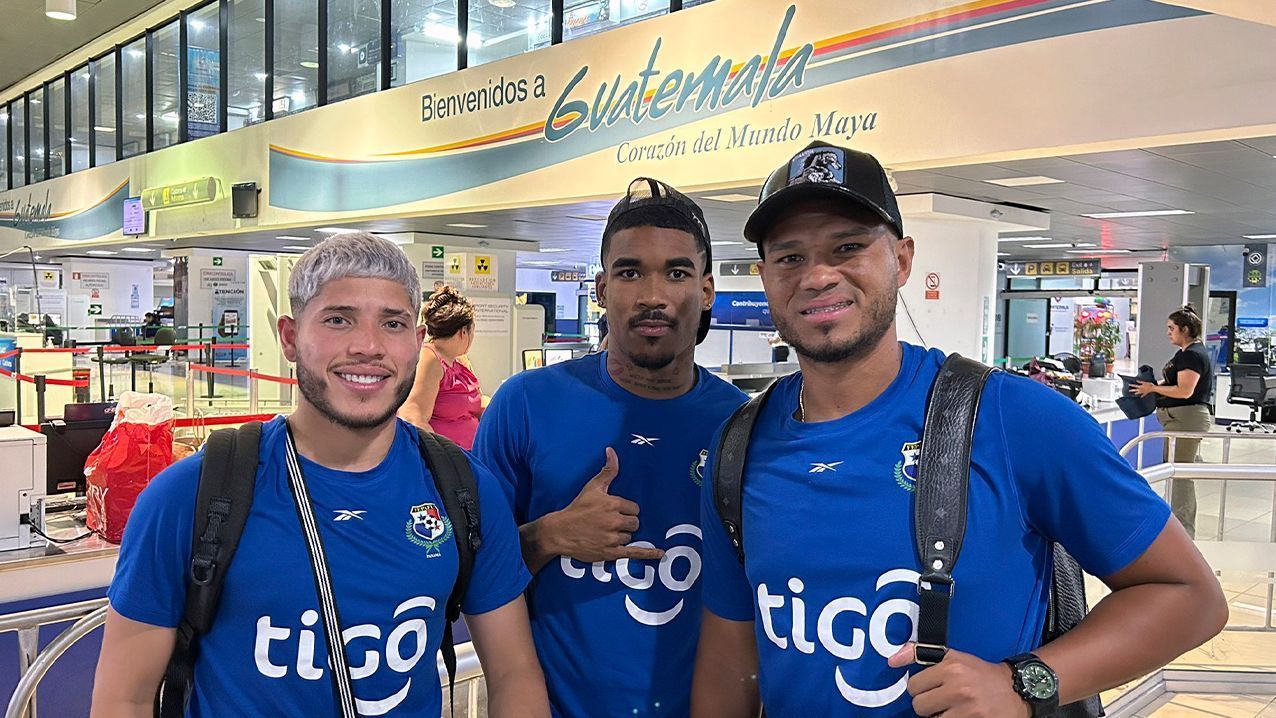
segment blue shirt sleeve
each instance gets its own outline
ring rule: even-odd
[[[479,490],[482,542],[477,552],[471,581],[462,604],[463,613],[470,615],[482,614],[500,608],[522,594],[531,578],[522,558],[519,535],[508,504],[497,481],[481,462],[471,460]]]
[[[127,522],[113,579],[108,590],[109,605],[118,613],[134,621],[166,628],[176,628],[184,613],[188,572],[191,556],[194,509],[203,452],[178,462],[158,474],[141,493]]]
[[[513,512],[514,519],[520,525],[528,522],[527,514],[530,486],[530,471],[527,461],[530,439],[526,396],[522,378],[515,374],[495,394],[480,421],[474,445],[474,453],[480,462],[490,469]]]
[[[720,427],[711,441],[710,455],[707,461],[701,493],[701,521],[703,560],[702,587],[703,606],[720,618],[737,621],[752,621],[754,617],[751,585],[721,522],[714,499],[713,478],[721,432]]]
[[[1121,456],[1100,425],[1078,405],[1052,389],[1026,379],[998,374],[992,379],[1007,454],[1005,458],[1029,529],[1061,544],[1089,574],[1104,578],[1125,568],[1146,551],[1163,530],[1171,513],[1167,504]]]

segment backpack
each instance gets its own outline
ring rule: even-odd
[[[199,639],[212,628],[225,580],[251,507],[256,478],[262,423],[253,421],[238,428],[213,431],[205,445],[196,502],[191,565],[184,614],[177,629],[175,647],[157,691],[153,715],[157,718],[182,718],[193,690],[194,667],[199,655]],[[457,445],[443,437],[418,429],[419,448],[453,526],[459,558],[457,579],[445,607],[445,626],[441,650],[449,680],[449,690],[453,689],[457,664],[451,624],[461,617],[461,605],[474,569],[475,555],[482,543],[478,488],[468,458]]]
[[[914,521],[915,544],[923,571],[921,578],[930,588],[919,585],[918,658],[938,663],[947,650],[948,612],[955,587],[951,576],[964,537],[970,460],[976,416],[983,387],[993,368],[952,353],[945,361],[928,396],[918,471]],[[777,381],[737,410],[725,424],[719,443],[713,474],[714,502],[721,522],[742,565],[745,557],[742,511],[744,469],[752,430]],[[1058,543],[1052,543],[1053,565],[1045,624],[1042,630],[1042,646],[1077,626],[1088,612],[1080,566]],[[1098,695],[1060,706],[1051,713],[1052,718],[1095,718],[1104,714]]]

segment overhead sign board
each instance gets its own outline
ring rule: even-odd
[[[143,209],[147,210],[162,209],[214,201],[217,195],[217,180],[212,177],[205,177],[180,183],[153,188],[143,189],[141,196]]]
[[[1005,271],[1009,276],[1016,277],[1094,276],[1101,273],[1101,263],[1097,260],[1058,260],[1054,261],[1010,262],[1004,264]]]

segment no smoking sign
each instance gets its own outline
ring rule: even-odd
[[[940,300],[940,295],[939,291],[940,285],[940,277],[938,273],[933,272],[926,274],[925,281],[925,300]]]

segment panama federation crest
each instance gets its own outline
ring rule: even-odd
[[[894,465],[894,479],[899,487],[909,492],[915,492],[919,458],[921,446],[921,440],[904,443],[901,448],[902,459]]]
[[[410,518],[405,525],[405,534],[408,540],[417,545],[425,548],[427,557],[441,556],[440,547],[454,534],[451,520],[444,516],[435,503],[424,503],[410,507]]]
[[[698,487],[702,486],[704,477],[704,473],[709,452],[705,449],[700,451],[697,459],[693,460],[689,471],[690,477],[694,484]]]

